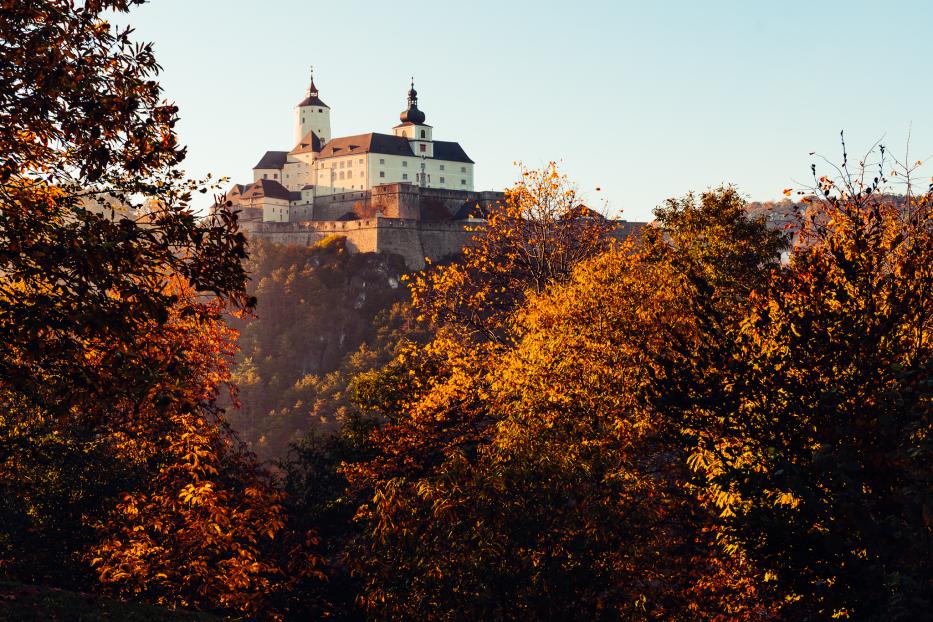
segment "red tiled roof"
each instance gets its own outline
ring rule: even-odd
[[[321,151],[321,142],[318,136],[313,131],[309,131],[289,154],[306,153],[310,152],[313,153],[317,153]]]
[[[315,106],[329,108],[317,95],[309,95],[298,104],[299,107],[310,106]]]

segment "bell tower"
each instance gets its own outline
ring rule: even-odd
[[[412,77],[411,87],[408,93],[407,108],[400,115],[401,123],[393,128],[394,135],[408,138],[415,157],[433,158],[434,152],[432,133],[433,127],[426,124],[426,114],[418,108],[418,94],[414,87],[414,81]]]
[[[320,99],[318,90],[314,82],[312,66],[309,86],[304,99],[295,107],[295,127],[294,144],[298,145],[308,133],[313,131],[323,144],[329,142],[331,137],[330,108]]]

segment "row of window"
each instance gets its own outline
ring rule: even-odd
[[[340,172],[337,178],[343,180],[352,178],[352,172]],[[385,171],[379,171],[379,178],[385,178]],[[402,180],[409,180],[408,173],[403,173]],[[446,183],[445,177],[441,176],[440,179],[440,183],[442,184]],[[466,179],[461,179],[461,185],[466,185]],[[361,171],[359,174],[360,178],[366,175]],[[268,174],[263,174],[263,179],[268,179]],[[273,174],[273,179],[278,179],[278,174]],[[430,175],[427,175],[427,181],[430,182]],[[416,178],[420,179],[420,175],[416,175]]]
[[[339,173],[339,179],[349,179],[352,175],[352,171],[342,172]],[[344,168],[345,162],[348,167],[352,168],[352,162],[348,161],[340,161],[340,168]],[[379,177],[385,179],[385,172],[380,170]],[[273,173],[273,180],[279,180],[278,173]],[[406,168],[408,167],[408,162],[403,160],[401,165]],[[441,164],[439,168],[443,172],[445,169],[445,165]],[[385,164],[385,159],[380,157],[380,164]],[[466,167],[461,167],[461,173],[466,173]],[[364,172],[360,170],[359,177],[366,176]],[[466,180],[461,178],[461,185],[466,185]],[[403,180],[409,179],[406,172],[403,176]],[[268,179],[268,174],[264,173],[262,179]],[[358,164],[363,165],[364,160],[360,159]],[[444,183],[444,177],[441,177],[439,182]],[[335,168],[334,162],[330,168]],[[290,175],[285,175],[286,179]]]

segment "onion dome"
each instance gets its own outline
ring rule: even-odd
[[[400,114],[400,119],[402,123],[410,123],[418,125],[424,124],[426,118],[425,113],[418,109],[417,102],[417,92],[414,87],[413,77],[412,80],[411,87],[408,93],[408,108]]]

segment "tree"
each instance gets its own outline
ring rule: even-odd
[[[205,609],[277,619],[296,605],[289,593],[300,580],[320,581],[319,558],[310,551],[317,540],[311,528],[297,534],[286,523],[283,492],[229,429],[215,405],[217,395],[229,380],[229,366],[237,335],[220,319],[208,320],[175,307],[165,325],[152,325],[144,347],[154,359],[176,350],[184,364],[181,376],[166,374],[151,390],[151,397],[140,404],[129,426],[108,430],[112,461],[132,465],[144,479],[124,488],[115,506],[96,525],[97,541],[84,555],[107,590],[122,595],[177,607]],[[179,299],[190,299],[193,292],[181,290]]]
[[[884,168],[875,176],[863,170],[851,175],[844,163],[835,179],[820,177],[789,265],[774,272],[750,297],[742,312],[723,318],[709,302],[710,280],[694,291],[695,336],[688,342],[682,330],[671,330],[672,343],[701,346],[676,346],[664,366],[671,372],[659,386],[658,405],[678,420],[705,498],[719,514],[725,542],[736,555],[746,556],[763,569],[783,598],[782,618],[799,619],[907,620],[928,616],[933,544],[929,524],[931,366],[930,333],[933,244],[929,193],[897,199],[883,193]]]
[[[519,181],[505,192],[505,202],[494,209],[458,262],[431,267],[411,279],[412,305],[418,320],[430,323],[434,337],[428,344],[407,346],[381,373],[368,376],[358,388],[389,398],[389,403],[369,405],[386,419],[375,432],[378,444],[388,449],[368,468],[369,476],[378,479],[436,464],[447,449],[456,446],[476,447],[494,421],[484,407],[482,397],[487,391],[484,369],[489,357],[508,346],[513,336],[509,324],[510,315],[520,308],[528,295],[568,278],[576,264],[610,247],[613,224],[579,204],[573,184],[551,163],[541,171],[521,168]]]
[[[415,301],[439,323],[438,336],[427,348],[410,351],[368,381],[388,420],[372,437],[377,456],[368,462],[350,466],[351,482],[371,487],[373,499],[357,512],[367,530],[352,557],[364,584],[362,603],[380,617],[508,619],[765,619],[773,613],[768,591],[757,586],[758,570],[745,559],[731,557],[721,549],[713,515],[696,500],[684,454],[674,442],[671,420],[653,408],[653,380],[665,373],[662,354],[669,346],[667,328],[690,322],[693,275],[684,269],[690,256],[713,268],[724,284],[774,269],[781,236],[747,220],[733,189],[707,192],[700,207],[690,198],[671,203],[692,214],[613,248],[602,238],[586,258],[555,273],[547,284],[520,283],[505,291],[486,287],[487,277],[510,262],[494,254],[455,269],[462,290],[492,293],[467,300],[479,311],[465,316],[429,296],[455,286],[445,283]],[[503,222],[519,231],[491,233],[493,240],[521,239],[524,231],[547,231]],[[751,264],[735,256],[744,252],[756,258]],[[475,248],[490,251],[499,247],[481,242]]]
[[[26,412],[38,408],[57,418],[90,421],[103,416],[110,404],[145,391],[147,371],[134,365],[134,353],[123,345],[132,342],[138,325],[149,320],[164,321],[174,300],[169,283],[178,274],[200,292],[212,293],[240,306],[251,303],[244,294],[244,238],[236,229],[236,218],[223,207],[215,219],[199,222],[189,204],[197,184],[186,180],[176,165],[185,157],[173,131],[178,109],[161,100],[161,90],[152,77],[159,71],[150,46],[132,43],[130,29],[116,30],[101,17],[105,11],[123,12],[139,2],[122,0],[91,2],[78,6],[63,0],[5,1],[0,18],[0,227],[0,337],[6,346],[0,356],[0,384]],[[89,364],[88,340],[101,339],[113,344]],[[145,199],[147,210],[135,210]]]
[[[173,131],[178,109],[162,100],[152,47],[132,42],[130,29],[114,29],[103,15],[129,11],[139,0],[105,0],[76,4],[67,0],[3,1],[0,13],[0,340],[0,489],[0,572],[16,579],[98,590],[97,578],[113,590],[156,601],[256,614],[269,596],[287,592],[282,553],[269,540],[289,541],[283,522],[280,493],[225,426],[215,398],[228,380],[229,334],[221,323],[224,308],[250,308],[254,301],[245,293],[244,239],[230,210],[221,204],[213,217],[201,220],[191,206],[192,193],[208,191],[201,183],[187,180],[178,166],[185,155]],[[302,539],[286,549],[311,572],[316,571]]]
[[[555,163],[551,162],[540,171],[521,167],[518,183],[505,190],[503,202],[493,207],[473,243],[464,249],[462,261],[428,270],[412,279],[413,304],[425,319],[452,327],[467,335],[498,343],[507,337],[501,327],[510,313],[520,306],[527,291],[539,293],[551,283],[566,280],[575,264],[608,248],[614,226],[604,217],[581,203],[576,189],[566,176],[560,174]]]

